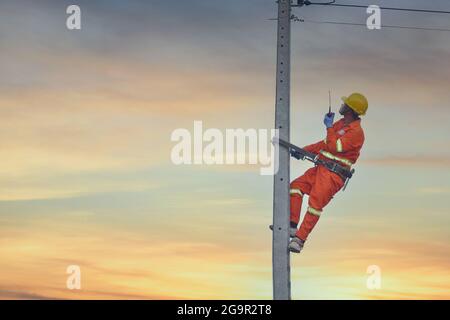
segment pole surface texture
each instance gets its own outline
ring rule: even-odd
[[[272,252],[273,274],[273,298],[276,300],[287,300],[291,299],[290,269],[290,254],[288,249],[290,221],[289,222],[290,208],[289,190],[290,186],[290,156],[287,148],[279,148],[279,169],[274,178],[273,211],[273,243]],[[276,84],[275,123],[275,128],[279,130],[279,137],[289,142],[290,130],[290,18],[291,7],[290,0],[278,0],[278,7],[277,65]]]

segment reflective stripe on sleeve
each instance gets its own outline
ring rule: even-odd
[[[321,211],[313,208],[309,206],[307,210],[307,211],[313,215],[318,216],[322,215],[321,214]]]
[[[341,152],[343,151],[342,144],[341,140],[339,138],[336,142],[336,148],[337,152]]]

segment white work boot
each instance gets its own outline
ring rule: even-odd
[[[297,230],[297,228],[290,227],[290,236],[291,238],[295,237]],[[273,225],[271,225],[269,226],[270,230],[274,231],[273,230]]]
[[[300,253],[303,248],[305,241],[297,237],[293,237],[289,245],[289,250],[292,252],[296,253]]]

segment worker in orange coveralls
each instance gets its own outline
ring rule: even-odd
[[[291,225],[290,234],[292,238],[289,247],[290,251],[298,253],[301,251],[308,236],[314,228],[320,217],[324,208],[338,191],[344,186],[344,179],[336,173],[329,171],[325,166],[319,165],[306,171],[304,174],[293,181],[290,186],[290,221]],[[302,148],[311,153],[319,154],[319,158],[326,160],[332,160],[349,169],[357,160],[364,142],[364,133],[360,123],[361,121],[360,116],[365,114],[368,108],[368,103],[366,98],[362,94],[355,93],[347,97],[342,97],[343,103],[339,111],[343,118],[333,124],[335,113],[327,113],[324,119],[324,123],[327,129],[327,134],[324,140],[314,144]],[[304,195],[309,195],[308,207],[303,220],[298,231],[297,228],[300,218],[300,212]]]

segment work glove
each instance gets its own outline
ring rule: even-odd
[[[293,150],[290,151],[291,156],[298,160],[304,160],[304,157],[300,152]]]
[[[327,128],[331,128],[333,125],[335,113],[331,112],[333,113],[329,113],[325,114],[324,121],[323,121],[326,127]]]

